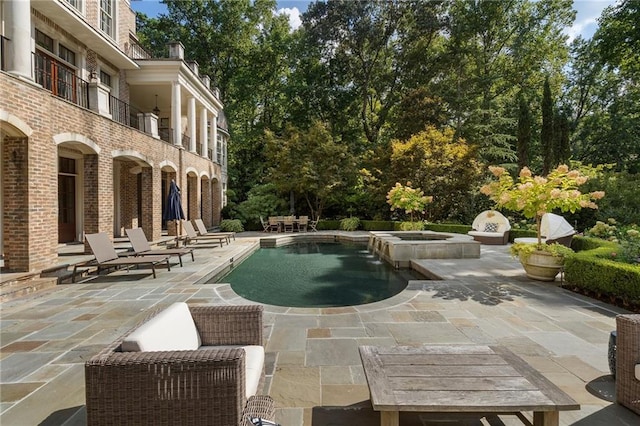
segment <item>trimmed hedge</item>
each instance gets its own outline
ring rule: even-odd
[[[429,223],[425,225],[425,229],[436,232],[455,233],[461,234],[465,234],[473,229],[470,225],[453,224],[449,224],[443,223],[445,224],[435,223]]]
[[[362,228],[366,231],[389,231],[394,229],[394,222],[390,221],[361,220],[361,224]]]
[[[618,251],[618,246],[613,243],[596,238],[574,237],[572,245],[576,253],[565,258],[564,267],[566,281],[575,287],[607,296],[613,299],[620,298],[625,304],[634,304],[640,301],[640,266],[618,262],[611,260],[611,253]]]
[[[338,220],[326,220],[322,219],[317,223],[316,228],[318,230],[339,230],[340,228],[340,221]]]

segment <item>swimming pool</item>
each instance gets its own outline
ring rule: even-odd
[[[337,307],[367,304],[394,296],[405,289],[409,280],[426,279],[417,272],[410,269],[396,270],[369,252],[364,244],[344,243],[298,242],[284,247],[270,248],[261,248],[222,277],[213,281],[220,283],[229,283],[234,291],[243,298],[262,303],[280,306],[297,307]]]

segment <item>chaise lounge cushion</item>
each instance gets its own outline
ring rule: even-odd
[[[134,352],[194,350],[198,349],[201,345],[201,340],[193,319],[187,304],[182,302],[173,304],[158,314],[133,332],[124,339],[121,346],[122,352]]]

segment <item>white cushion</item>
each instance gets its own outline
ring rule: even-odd
[[[474,231],[470,231],[469,230],[468,235],[474,236],[487,237],[502,237],[504,234],[504,232],[494,232]]]
[[[263,370],[265,355],[263,346],[252,345],[242,346],[225,345],[223,346],[202,346],[201,349],[224,348],[242,348],[245,352],[245,374],[246,382],[245,387],[246,397],[249,398],[257,393],[259,384]]]
[[[640,380],[640,364],[636,364],[635,367],[635,378],[638,380]]]
[[[173,304],[158,314],[150,320],[141,326],[125,338],[121,346],[121,350],[125,352],[150,351],[163,351],[194,350],[199,348],[201,344],[201,340],[187,304],[183,302],[179,302]]]

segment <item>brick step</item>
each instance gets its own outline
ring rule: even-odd
[[[25,279],[18,279],[4,282],[0,284],[0,302],[5,302],[43,290],[55,287],[57,284],[57,277],[49,277],[41,278],[36,276],[34,277],[28,277]]]

